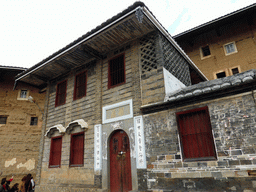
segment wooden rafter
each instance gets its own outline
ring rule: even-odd
[[[83,45],[83,48],[84,52],[89,54],[90,55],[99,59],[103,59],[103,55],[101,55],[98,51],[87,45]]]

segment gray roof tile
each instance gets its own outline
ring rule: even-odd
[[[246,83],[250,83],[252,81],[256,79],[256,69],[253,69],[248,71],[231,76],[230,76],[223,78],[213,80],[199,83],[194,85],[189,86],[179,90],[172,93],[167,94],[165,97],[165,102],[169,101],[175,101],[180,100],[180,99],[189,97],[202,95],[208,93],[209,93],[228,88],[239,86]]]

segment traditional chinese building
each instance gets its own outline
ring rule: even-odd
[[[44,119],[44,124],[42,131],[37,179],[37,191],[179,191],[236,190],[255,189],[254,176],[255,164],[254,131],[255,112],[254,93],[255,71],[246,72],[233,77],[228,77],[221,80],[209,81],[180,48],[173,39],[144,4],[137,2],[125,10],[73,42],[16,77],[16,83],[23,82],[46,88],[46,95]]]

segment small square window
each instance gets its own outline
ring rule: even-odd
[[[27,96],[27,90],[21,90],[20,93],[20,98],[26,98]]]
[[[201,53],[202,57],[206,57],[211,55],[210,49],[208,45],[204,47],[201,47]]]
[[[239,72],[238,68],[233,68],[232,71],[233,75],[239,73]]]
[[[236,47],[235,42],[230,42],[232,43],[225,44],[224,47],[225,55],[229,55],[233,53],[236,53],[237,52],[237,48]]]
[[[28,90],[24,89],[20,89],[18,92],[17,100],[28,100],[29,92]]]
[[[231,68],[231,75],[234,75],[240,73],[240,67],[234,67],[236,68]]]
[[[226,75],[225,71],[217,73],[216,74],[217,78],[221,78],[226,77]]]
[[[31,117],[30,125],[37,125],[38,121],[38,117]]]
[[[0,116],[0,124],[6,124],[7,120],[7,116]]]

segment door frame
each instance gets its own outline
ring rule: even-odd
[[[118,133],[118,132],[120,133],[121,131],[125,133],[127,135],[129,144],[129,152],[130,150],[130,138],[129,138],[127,133],[123,130],[121,129],[116,129],[118,130],[114,130],[111,134],[110,133],[108,146],[109,156],[109,160],[110,158],[111,160],[110,148],[113,146],[110,146],[111,139],[113,139],[114,134]],[[109,174],[110,176],[111,175],[111,171],[110,160],[109,161]],[[130,154],[131,156],[131,151],[129,155],[130,156],[130,161],[129,159],[130,163],[130,171],[131,172],[131,157]],[[109,176],[109,182],[110,184],[111,177]],[[131,180],[132,182],[132,175],[130,174]],[[131,191],[132,189],[132,183],[131,184]],[[111,183],[110,185],[110,190],[111,188]]]
[[[136,161],[135,140],[135,134],[134,129],[133,127],[121,126],[123,127],[117,129],[113,129],[109,124],[103,124],[102,129],[103,136],[102,139],[103,144],[102,147],[102,152],[103,156],[102,161],[102,189],[110,190],[110,151],[109,149],[110,139],[116,130],[120,130],[125,131],[125,132],[128,136],[130,145],[130,156],[131,168],[132,186],[132,190],[138,190],[138,183],[137,174]],[[131,119],[127,121],[129,121],[129,125],[133,125],[133,119]]]

